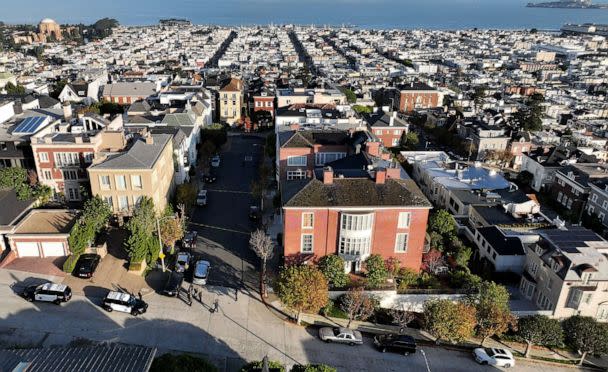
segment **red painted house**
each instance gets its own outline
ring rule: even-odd
[[[373,170],[361,170],[352,177],[348,176],[348,172],[338,174],[330,167],[324,168],[318,179],[304,180],[282,183],[281,188],[283,200],[283,222],[284,230],[283,241],[285,263],[313,262],[326,255],[336,254],[345,259],[345,272],[358,272],[362,270],[362,263],[372,254],[379,254],[386,259],[393,256],[400,261],[402,266],[417,270],[421,267],[425,236],[429,211],[432,207],[430,203],[411,179],[403,179],[401,166],[387,162],[390,168],[377,168]]]
[[[288,131],[278,133],[279,144],[277,160],[277,166],[280,181],[296,180],[301,179],[312,178],[315,167],[322,167],[326,164],[344,157],[348,154],[351,141],[351,136],[349,132],[343,131]]]
[[[421,82],[413,82],[400,86],[395,92],[397,96],[393,96],[394,104],[396,104],[400,112],[410,112],[419,109],[427,109],[441,106],[443,102],[442,94],[435,88]]]
[[[368,125],[368,130],[381,141],[384,146],[388,148],[399,146],[403,135],[408,133],[409,125],[405,120],[398,117],[396,111],[388,113],[382,113],[371,115],[366,118]]]

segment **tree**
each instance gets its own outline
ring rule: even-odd
[[[210,140],[205,140],[200,147],[199,153],[203,160],[206,160],[210,158],[217,150],[217,149],[214,143]]]
[[[291,372],[337,372],[337,369],[333,367],[323,364],[309,364],[305,365],[294,365],[291,370]]]
[[[410,323],[416,318],[416,314],[412,309],[412,305],[405,305],[400,306],[396,305],[390,310],[390,314],[394,322],[398,324],[399,328],[399,333],[403,333]]]
[[[348,103],[355,103],[357,100],[357,98],[354,92],[350,89],[345,87],[341,87],[340,90],[346,96]]]
[[[390,279],[394,279],[398,274],[399,271],[401,267],[401,262],[398,258],[394,257],[390,257],[385,260],[385,266],[387,270],[388,276]]]
[[[8,82],[4,87],[8,95],[21,95],[25,94],[25,87],[19,84],[15,85],[11,82]]]
[[[262,263],[260,274],[260,289],[262,297],[267,297],[266,284],[265,286],[266,276],[266,271],[267,261],[273,257],[274,253],[274,244],[269,236],[262,230],[259,229],[254,232],[251,235],[249,243],[251,248],[257,256],[261,259]]]
[[[552,319],[544,315],[534,315],[526,317],[520,318],[518,322],[517,337],[526,343],[525,357],[529,358],[531,350],[533,345],[548,346],[558,346],[562,344],[564,335],[561,325],[557,319]]]
[[[406,148],[406,150],[411,151],[415,150],[418,144],[419,144],[419,140],[418,136],[416,132],[410,131],[402,137],[402,146]]]
[[[430,273],[436,273],[439,268],[445,265],[445,260],[443,254],[437,250],[433,249],[423,255],[423,269]]]
[[[606,327],[599,323],[593,317],[581,316],[576,315],[566,319],[562,324],[565,336],[566,343],[581,354],[579,365],[583,364],[588,353],[602,353],[608,351],[608,331]]]
[[[323,256],[318,263],[318,267],[327,279],[330,286],[334,288],[339,288],[343,287],[347,285],[349,280],[348,275],[345,273],[344,268],[345,263],[342,257],[334,254],[331,255]]]
[[[381,255],[376,254],[372,254],[365,260],[365,264],[367,283],[370,288],[375,288],[385,283],[388,275],[388,271],[385,264],[384,260]]]
[[[277,283],[277,294],[283,304],[297,313],[297,324],[301,323],[301,312],[306,311],[317,313],[328,301],[328,285],[327,280],[321,272],[316,267],[308,265],[294,265],[283,270],[280,274]]]
[[[193,206],[196,201],[197,195],[197,189],[196,185],[189,183],[185,183],[187,184],[182,184],[177,186],[176,190],[175,203],[184,205],[186,215],[188,212],[190,207]]]
[[[179,213],[175,213],[174,217],[169,219],[169,215],[166,215],[167,218],[162,219],[159,223],[160,232],[161,240],[164,246],[169,247],[171,252],[175,251],[174,250],[175,244],[178,240],[182,239],[185,233],[185,222],[183,218]]]
[[[445,299],[425,301],[424,308],[425,330],[435,337],[437,341],[444,340],[453,343],[463,342],[469,338],[473,333],[476,323],[475,308],[464,303],[460,302],[455,302]]]
[[[150,372],[217,372],[218,368],[205,359],[197,357],[188,354],[174,355],[168,353],[154,359],[150,368]]]
[[[477,335],[482,338],[481,345],[483,345],[486,339],[494,335],[500,335],[507,331],[511,328],[515,328],[516,324],[515,317],[511,314],[508,303],[509,299],[509,293],[505,287],[493,282],[484,281],[478,284],[475,292],[469,293],[467,299],[469,304],[476,308],[477,325],[476,329]]]
[[[464,246],[459,249],[453,254],[454,259],[457,265],[463,267],[467,267],[469,261],[473,253],[472,249],[470,247]]]
[[[440,209],[431,215],[429,219],[429,230],[441,234],[442,236],[451,235],[455,234],[456,228],[456,224],[454,219],[452,215],[448,211],[444,209]]]
[[[264,360],[258,360],[260,361],[255,361],[248,363],[241,368],[240,372],[255,372],[262,371],[264,364]],[[287,371],[280,361],[272,360],[268,360],[268,368],[274,371],[285,372]]]
[[[352,108],[356,113],[361,114],[369,114],[373,113],[373,108],[372,106],[354,105],[353,104]]]
[[[96,195],[92,198],[86,201],[83,207],[83,219],[85,224],[90,226],[92,231],[96,234],[100,232],[103,227],[105,226],[112,215],[112,210],[109,204]]]
[[[133,212],[133,215],[126,225],[126,228],[130,234],[125,243],[125,248],[132,263],[139,263],[146,259],[149,263],[156,260],[158,257],[159,250],[157,237],[155,236],[156,224],[156,214],[153,201],[151,198],[144,196]]]
[[[349,328],[353,320],[365,320],[374,314],[375,306],[375,302],[373,298],[365,292],[362,287],[348,289],[346,294],[342,297],[341,304],[341,308],[346,314],[348,318],[347,328]]]

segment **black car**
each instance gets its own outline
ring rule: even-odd
[[[187,231],[184,236],[182,243],[183,248],[187,249],[191,249],[195,247],[196,247],[197,238],[198,234],[197,231]]]
[[[77,262],[73,271],[73,275],[82,278],[91,278],[100,262],[101,258],[98,254],[84,254],[79,257]]]
[[[252,221],[256,222],[260,220],[262,216],[261,212],[259,207],[255,206],[250,206],[249,219]]]
[[[162,294],[171,297],[177,296],[182,285],[184,278],[183,273],[171,272],[163,289]]]
[[[410,336],[404,335],[389,334],[387,335],[379,335],[374,337],[374,345],[382,352],[390,351],[408,355],[416,352],[416,342],[414,338]]]
[[[216,181],[217,177],[213,171],[209,171],[209,172],[204,174],[202,180],[203,178],[203,182],[208,183],[213,183]]]
[[[57,284],[49,282],[44,284],[27,286],[20,295],[28,301],[31,302],[35,301],[52,302],[58,305],[62,303],[70,300],[72,296],[72,292],[70,287],[63,284]]]

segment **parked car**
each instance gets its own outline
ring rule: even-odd
[[[188,270],[190,266],[190,263],[192,259],[192,255],[190,253],[186,252],[179,252],[177,256],[177,259],[175,265],[175,271],[179,273],[182,273]]]
[[[257,206],[250,206],[249,217],[250,220],[253,221],[259,221],[261,218],[261,212],[259,207]]]
[[[120,292],[114,291],[110,291],[107,295],[103,300],[102,306],[106,311],[111,312],[114,310],[122,312],[129,313],[134,316],[142,314],[146,312],[148,307],[148,304],[132,295],[127,293]]]
[[[184,274],[176,272],[171,272],[163,289],[162,294],[171,297],[177,296],[182,286],[184,278]]]
[[[71,299],[72,295],[72,289],[67,285],[48,282],[43,284],[29,286],[25,288],[21,294],[23,298],[30,302],[37,301],[52,302],[58,305]]]
[[[218,155],[216,155],[211,158],[210,163],[212,167],[219,167],[220,165],[220,156]]]
[[[206,285],[209,273],[210,267],[210,263],[204,260],[200,260],[196,262],[196,263],[193,275],[193,279],[192,283],[198,285]]]
[[[198,235],[197,231],[186,231],[186,232],[182,241],[182,247],[187,249],[191,249],[195,247],[196,245]]]
[[[362,334],[358,331],[347,328],[342,327],[338,328],[326,327],[322,327],[319,331],[319,335],[320,339],[326,342],[330,342],[343,343],[351,345],[359,345],[363,343]]]
[[[198,206],[203,206],[207,205],[207,190],[202,190],[198,193],[196,202]]]
[[[379,335],[374,337],[374,344],[379,351],[385,352],[390,351],[400,353],[406,355],[416,352],[416,343],[414,338],[410,336],[393,334],[386,335]]]
[[[204,174],[202,178],[204,183],[213,183],[216,181],[217,177],[213,171],[211,169],[210,171]]]
[[[474,359],[481,365],[490,365],[500,367],[509,368],[515,366],[515,361],[513,355],[510,351],[506,349],[492,348],[476,348],[473,352]]]
[[[73,271],[73,275],[82,278],[91,278],[93,275],[101,260],[101,256],[96,254],[82,254],[78,259]]]

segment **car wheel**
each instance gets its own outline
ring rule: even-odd
[[[512,365],[508,363],[504,365],[504,368],[510,368],[511,366]]]
[[[108,312],[112,312],[114,310],[110,307],[108,306],[103,308]]]
[[[482,365],[486,365],[489,363],[486,361],[481,361],[480,364]]]
[[[350,346],[354,346],[356,344],[354,342],[350,342],[349,344]]]
[[[131,315],[136,316],[138,315],[138,312],[136,310],[132,310],[131,313]]]
[[[405,356],[408,356],[410,353],[406,351],[402,354]]]
[[[331,340],[327,339],[325,339],[324,342],[329,343],[331,343]]]
[[[34,298],[32,297],[26,296],[25,299],[29,302],[33,302],[34,300]]]
[[[62,302],[58,299],[56,300],[55,300],[52,302],[56,305],[60,305],[61,303]]]

